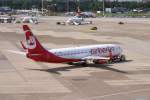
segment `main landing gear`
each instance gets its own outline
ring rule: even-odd
[[[93,63],[96,64],[109,64],[114,63],[125,62],[126,60],[126,59],[125,55],[118,55],[120,56],[115,56],[111,59],[107,60],[94,60]]]
[[[79,62],[71,62],[67,64],[72,65],[79,65],[79,64],[86,67],[89,65],[87,64],[108,64],[115,63],[119,62],[117,63],[121,62],[125,62],[126,60],[126,59],[125,55],[118,55],[120,56],[115,56],[111,59],[107,60],[97,60],[89,59]]]
[[[114,56],[113,59],[110,60],[110,62],[122,62],[126,61],[126,59],[125,55],[120,55],[118,56]]]

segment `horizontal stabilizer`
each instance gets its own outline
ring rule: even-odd
[[[26,52],[17,51],[11,50],[6,50],[9,52],[17,54],[26,56]]]
[[[32,30],[27,26],[29,25],[23,25],[23,30],[25,31],[27,31]]]
[[[24,50],[27,50],[26,46],[24,45],[22,41],[20,42]]]

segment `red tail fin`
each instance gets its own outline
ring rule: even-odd
[[[27,45],[27,47],[26,47],[28,51],[29,54],[40,54],[44,52],[42,51],[46,51],[45,50],[37,39],[33,34],[31,31],[31,29],[27,26],[29,25],[23,25],[23,29],[25,32],[26,39]]]

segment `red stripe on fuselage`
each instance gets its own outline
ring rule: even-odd
[[[32,54],[28,53],[27,56],[29,58],[36,61],[43,62],[56,63],[62,63],[73,62],[77,62],[81,60],[79,59],[75,59],[63,58],[56,55],[46,50],[44,51],[42,51],[44,52],[39,54],[35,55],[37,54]]]

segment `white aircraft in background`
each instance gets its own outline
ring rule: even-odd
[[[125,57],[126,56],[122,55],[122,51],[123,51],[119,45],[114,44],[110,44],[94,45],[85,46],[77,47],[64,48],[58,49],[52,49],[48,50],[43,47],[38,40],[32,33],[30,29],[27,25],[23,25],[23,29],[25,32],[26,39],[27,45],[26,47],[21,41],[22,46],[26,51],[27,52],[23,52],[17,51],[9,50],[9,52],[17,53],[18,54],[26,55],[26,57],[31,59],[35,61],[41,62],[56,63],[67,63],[69,64],[81,62],[84,64],[94,63],[98,64],[102,64],[106,63],[110,61],[112,62],[119,61],[125,61]]]
[[[77,14],[74,16],[70,18],[66,21],[67,24],[72,25],[81,25],[88,24],[92,24],[92,21],[86,20],[85,19],[82,12],[81,12],[79,7],[77,7]]]
[[[17,23],[31,23],[38,24],[39,22],[39,18],[34,16],[33,17],[31,16],[24,16],[26,17],[21,17],[16,19],[14,23],[16,24]]]
[[[75,15],[77,16],[73,16],[73,17],[68,19],[66,22],[67,24],[72,25],[77,25],[88,24],[92,24],[92,21],[84,20],[86,19],[79,15]]]

